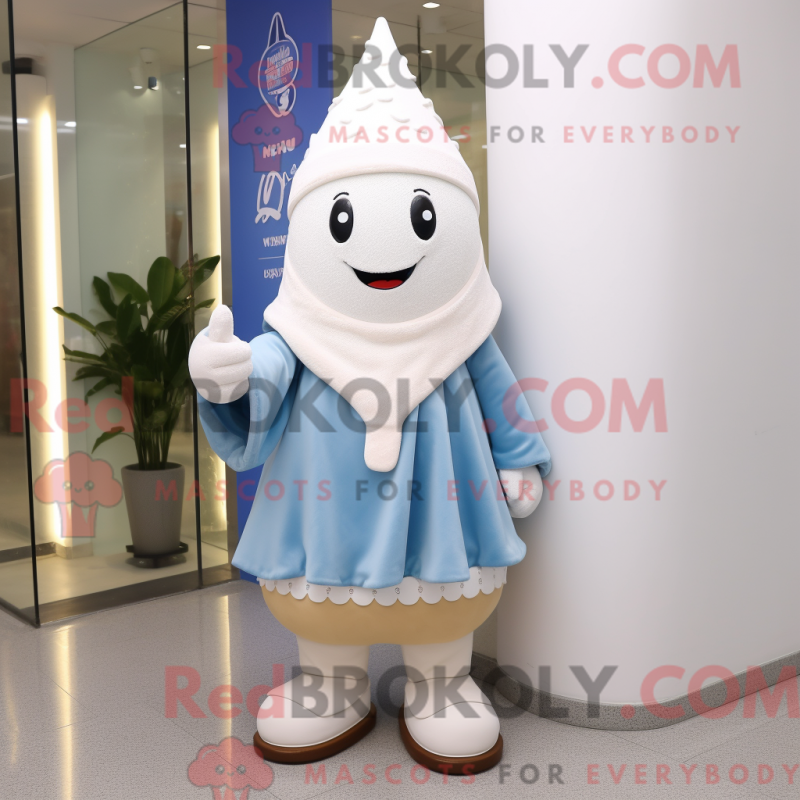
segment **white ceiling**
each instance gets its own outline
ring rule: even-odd
[[[14,0],[15,37],[19,40],[38,42],[57,42],[80,46],[175,4],[175,0]],[[369,20],[374,20],[378,16],[385,16],[390,22],[415,28],[419,16],[422,30],[423,47],[439,44],[453,45],[469,39],[480,41],[483,35],[483,0],[446,0],[436,9],[426,9],[422,7],[423,0],[333,0],[333,9],[352,15],[350,23],[354,28],[352,34],[342,30],[342,35],[354,41],[356,36],[363,36]],[[192,4],[214,8],[225,8],[225,0],[191,0]],[[339,42],[338,30],[333,40]],[[355,17],[360,17],[363,22],[359,23]],[[412,38],[416,42],[416,31]]]
[[[444,46],[446,57],[450,57],[464,44],[470,49],[458,63],[459,69],[467,76],[476,76],[476,59],[483,46],[483,0],[443,0],[435,10],[422,7],[425,0],[333,0],[333,42],[348,53],[361,54],[356,48],[367,40],[378,16],[386,16],[398,46],[410,48],[406,52],[410,65],[416,67],[417,24],[419,24],[421,49],[431,50],[435,60],[438,46]]]
[[[15,39],[24,41],[65,43],[77,46],[90,42],[127,25],[175,4],[175,0],[13,0]],[[192,0],[192,4],[215,8],[225,8],[225,0]]]

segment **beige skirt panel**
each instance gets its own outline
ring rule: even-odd
[[[302,638],[326,644],[353,645],[368,645],[380,643],[403,644],[428,644],[454,641],[473,631],[485,621],[496,607],[502,594],[502,586],[487,594],[480,592],[473,598],[462,597],[453,601],[442,599],[435,603],[428,603],[422,600],[410,605],[400,603],[384,606],[374,602],[364,606],[358,605],[351,600],[343,604],[335,604],[328,599],[315,603],[308,596],[299,599],[261,587],[267,605],[277,620],[293,633]]]

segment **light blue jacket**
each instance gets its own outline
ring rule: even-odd
[[[502,407],[505,396],[516,380],[491,336],[405,419],[399,461],[391,473],[372,472],[364,463],[365,425],[349,405],[297,359],[279,333],[272,331],[251,341],[254,369],[246,397],[222,406],[198,398],[200,419],[213,450],[236,472],[264,465],[254,502],[232,564],[263,579],[283,579],[304,576],[311,583],[333,586],[388,587],[410,575],[431,582],[467,581],[471,566],[498,567],[513,565],[525,557],[526,547],[516,534],[495,470],[538,466],[543,478],[550,469],[550,456],[541,436]],[[523,420],[534,419],[523,396],[519,396],[515,409]]]

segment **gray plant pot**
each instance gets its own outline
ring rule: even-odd
[[[142,470],[136,465],[130,465],[122,468],[122,479],[135,556],[154,556],[175,552],[180,546],[181,521],[185,471],[183,465],[168,462],[166,470]]]

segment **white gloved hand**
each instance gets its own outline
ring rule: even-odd
[[[543,495],[543,484],[538,468],[534,466],[520,469],[498,470],[498,474],[504,491],[511,516],[515,518],[524,518],[532,514],[539,504]]]
[[[199,394],[205,399],[214,403],[229,403],[242,397],[248,392],[249,386],[248,378],[253,371],[252,356],[250,345],[233,335],[233,315],[227,306],[222,305],[215,309],[210,319],[208,328],[198,334],[192,344],[188,359],[188,363],[190,374]]]

